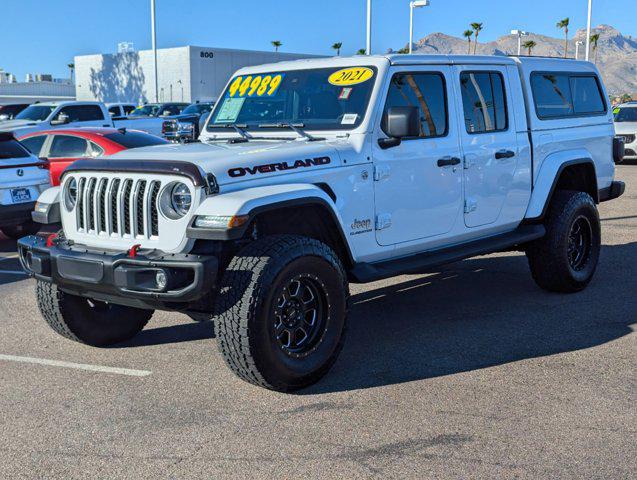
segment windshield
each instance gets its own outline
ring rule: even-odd
[[[161,105],[155,104],[149,104],[138,107],[130,113],[130,116],[157,116],[160,106]]]
[[[17,115],[16,115],[15,119],[19,120],[42,121],[46,120],[56,107],[54,106],[35,105],[31,105]]]
[[[371,67],[351,67],[349,68],[329,68],[300,70],[240,76],[234,77],[215,108],[208,125],[208,130],[212,131],[223,125],[238,125],[246,129],[254,129],[261,125],[275,128],[281,124],[292,124],[310,130],[330,130],[351,129],[357,127],[363,120],[375,80],[376,69]]]
[[[614,118],[615,122],[637,122],[637,107],[623,107],[616,113]]]
[[[192,104],[185,108],[182,112],[182,114],[201,114],[207,112],[209,112],[212,108],[213,107],[209,104]]]

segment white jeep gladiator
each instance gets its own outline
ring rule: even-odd
[[[405,273],[424,273],[442,264],[492,252],[518,250],[526,253],[534,280],[545,290],[564,293],[581,291],[593,278],[600,252],[600,224],[596,204],[622,195],[625,184],[614,180],[614,156],[621,156],[621,143],[614,139],[613,118],[599,74],[594,64],[569,60],[470,56],[387,55],[293,61],[242,69],[232,78],[210,116],[199,144],[160,146],[123,152],[107,159],[80,160],[64,171],[60,187],[43,192],[35,218],[43,223],[62,222],[63,231],[46,239],[30,236],[19,240],[19,252],[24,269],[37,279],[37,298],[43,318],[62,336],[91,345],[104,346],[128,340],[143,329],[155,310],[181,311],[196,319],[214,319],[220,352],[231,369],[244,380],[273,390],[290,391],[313,384],[330,369],[343,345],[348,306],[348,282],[368,282]]]

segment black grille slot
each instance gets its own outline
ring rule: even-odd
[[[95,212],[94,208],[95,204],[95,196],[96,180],[95,178],[91,178],[88,183],[87,192],[88,203],[86,207],[88,210],[88,221],[87,230],[95,230]]]
[[[130,218],[131,213],[130,208],[130,201],[133,182],[132,180],[125,180],[123,200],[124,202],[124,234],[131,234],[131,227]]]
[[[108,184],[108,180],[104,179],[101,182],[98,195],[99,195],[98,203],[99,221],[99,232],[106,232],[107,219],[106,217],[107,213],[106,206],[106,196]]]
[[[84,211],[84,194],[86,183],[86,179],[82,177],[79,181],[78,188],[77,200],[78,204],[77,208],[78,210],[78,229],[85,229],[86,225],[85,226]]]
[[[158,227],[158,199],[161,183],[159,182],[153,182],[150,193],[150,204],[151,226],[151,236],[159,236]]]
[[[144,235],[145,231],[144,224],[144,195],[146,187],[146,181],[143,180],[138,183],[135,201],[136,211],[136,230],[137,235]]]
[[[119,221],[117,212],[118,208],[117,202],[120,183],[120,179],[115,179],[111,186],[110,197],[111,207],[110,211],[112,226],[112,233],[119,233]]]

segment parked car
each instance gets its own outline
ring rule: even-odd
[[[20,144],[11,133],[0,133],[0,229],[5,236],[12,238],[16,238],[35,233],[39,230],[40,224],[33,222],[31,214],[41,193],[50,187],[48,167],[47,162],[39,159]]]
[[[181,143],[185,143],[197,140],[201,131],[202,131],[208,116],[214,106],[214,102],[203,102],[192,104],[185,108],[181,114],[173,116],[163,122],[162,131],[163,137],[173,142]]]
[[[106,103],[107,109],[111,117],[115,120],[120,120],[126,118],[130,114],[136,109],[136,105],[132,103]]]
[[[624,141],[625,149],[624,160],[637,160],[637,103],[626,103],[615,108],[614,118],[616,135]]]
[[[600,255],[602,229],[596,204],[622,196],[625,186],[615,177],[613,117],[599,71],[592,63],[571,60],[506,56],[385,55],[304,60],[243,68],[233,76],[209,118],[200,143],[127,150],[106,159],[79,160],[64,172],[60,185],[43,193],[41,222],[62,221],[64,235],[48,243],[32,235],[19,240],[19,255],[27,271],[37,279],[36,295],[42,316],[57,333],[76,341],[100,347],[127,340],[143,329],[156,310],[178,310],[198,319],[214,319],[218,348],[227,365],[243,380],[272,390],[289,391],[309,386],[330,371],[344,343],[350,282],[371,282],[406,273],[421,273],[451,262],[498,251],[525,251],[533,278],[539,287],[551,292],[572,293],[583,290],[593,278]],[[458,291],[456,301],[466,301],[465,292]]]
[[[164,103],[149,103],[139,106],[133,111],[130,114],[131,117],[164,117],[181,114],[182,112],[189,104],[181,102],[166,102]]]
[[[35,155],[41,158],[45,158],[49,161],[50,181],[53,186],[59,185],[59,178],[64,169],[80,158],[93,158],[110,155],[127,149],[166,144],[168,140],[140,131],[109,128],[77,128],[73,129],[67,129],[47,130],[35,133],[31,133],[19,138],[22,144]]]
[[[23,110],[29,106],[30,104],[20,103],[18,104],[10,104],[0,105],[0,122],[11,120],[19,113]]]

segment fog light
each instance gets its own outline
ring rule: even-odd
[[[168,281],[167,277],[166,272],[162,270],[158,270],[156,274],[155,281],[158,289],[163,290],[167,287]]]

